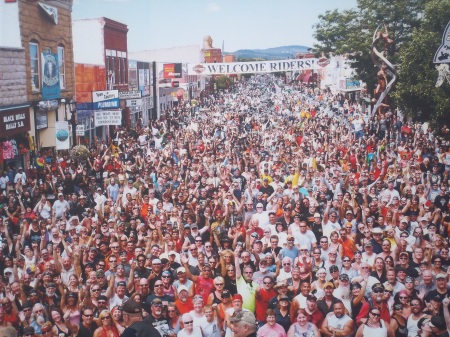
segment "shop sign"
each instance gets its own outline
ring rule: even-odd
[[[130,99],[141,98],[141,91],[137,90],[132,90],[130,91],[119,91],[119,99]]]
[[[105,91],[94,91],[92,96],[93,100],[93,110],[107,109],[120,108],[119,94],[118,90],[109,90]]]
[[[119,109],[114,111],[96,111],[94,112],[95,122],[95,127],[103,126],[108,125],[121,125],[122,123],[122,113]]]
[[[142,106],[143,102],[142,103],[142,99],[131,99],[133,100],[129,100],[125,101],[127,102],[127,107],[138,107]]]
[[[56,147],[57,150],[66,150],[70,148],[70,136],[69,125],[68,121],[56,121],[55,124]]]
[[[0,113],[0,133],[2,137],[7,136],[16,135],[14,134],[24,133],[30,130],[30,114],[28,108],[21,108],[19,109],[13,109],[4,111]]]
[[[85,132],[85,126],[82,124],[78,124],[80,125],[76,125],[76,135],[79,136],[84,136]]]

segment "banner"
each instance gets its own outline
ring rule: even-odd
[[[115,111],[96,111],[94,112],[95,120],[95,127],[109,125],[121,125],[122,123],[122,113],[119,109]]]
[[[444,63],[450,63],[450,22],[448,22],[448,23],[442,37],[442,42],[440,46],[437,50],[435,54],[433,62],[437,64]]]
[[[307,59],[296,59],[284,60],[268,61],[246,62],[220,63],[212,63],[188,64],[188,74],[207,75],[235,74],[256,73],[264,73],[279,72],[303,70],[314,69],[318,69],[318,64],[317,59],[313,58]]]
[[[56,121],[55,123],[56,139],[56,150],[63,150],[70,149],[69,125],[68,121]]]
[[[59,70],[58,55],[50,53],[41,53],[42,61],[42,83],[43,81],[42,90],[42,100],[60,99],[60,83]]]
[[[93,108],[94,110],[105,109],[120,108],[119,94],[118,90],[108,90],[106,91],[94,91],[92,94]]]
[[[178,78],[182,78],[182,64],[180,63],[173,63],[169,64],[163,64],[163,78],[165,79]]]

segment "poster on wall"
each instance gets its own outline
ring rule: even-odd
[[[56,149],[59,150],[65,150],[70,148],[70,141],[69,134],[70,136],[69,129],[69,125],[68,121],[57,121],[56,123],[55,121],[56,141]]]
[[[60,81],[59,70],[58,55],[51,53],[42,53],[42,100],[47,100],[56,99],[60,98]]]
[[[38,109],[36,112],[35,118],[36,128],[38,130],[44,129],[48,127],[48,121],[47,110],[44,110]]]

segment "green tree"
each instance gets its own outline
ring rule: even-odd
[[[410,42],[404,45],[399,53],[399,80],[394,97],[396,102],[400,108],[410,115],[421,121],[430,121],[432,125],[439,131],[444,125],[450,126],[450,84],[446,82],[436,89],[435,84],[438,77],[438,73],[433,62],[434,54],[441,44],[443,31],[450,19],[450,1],[432,0],[427,3],[421,26],[415,30],[412,38]]]
[[[413,29],[420,25],[420,15],[423,11],[425,2],[421,0],[357,0],[357,9],[328,11],[319,16],[319,21],[314,27],[315,31],[314,36],[318,42],[314,47],[317,56],[323,53],[328,56],[330,53],[347,55],[353,61],[352,66],[360,79],[367,83],[370,91],[375,87],[377,71],[370,56],[371,46],[374,32],[380,23],[384,22],[388,28],[390,36],[394,41],[388,51],[390,59],[395,63],[398,52],[405,42],[409,41],[412,35]]]
[[[220,89],[228,89],[232,82],[232,79],[225,75],[220,75],[216,77],[215,81],[217,84],[217,88]]]

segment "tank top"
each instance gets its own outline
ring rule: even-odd
[[[393,316],[393,320],[394,318],[398,325],[397,331],[396,329],[395,333],[395,337],[407,337],[408,335],[408,331],[406,321],[404,325],[401,325],[399,321],[394,317]]]
[[[347,322],[351,320],[351,318],[347,315],[342,316],[344,317],[338,318],[335,316],[337,315],[331,315],[327,317],[328,319],[328,325],[335,328],[342,329]],[[347,335],[349,336],[343,336],[346,337],[351,337],[351,335]]]
[[[424,315],[422,314],[417,320],[413,319],[412,315],[409,316],[407,322],[407,328],[408,334],[406,334],[410,337],[416,337],[419,329],[417,325],[419,319],[423,317]]]
[[[57,337],[70,337],[71,333],[70,335],[70,332],[67,333],[62,330],[58,327],[59,326],[55,324],[55,325],[57,329]]]
[[[366,337],[386,337],[387,335],[387,329],[383,320],[380,320],[380,326],[378,327],[371,327],[365,324],[363,326],[363,336]]]

